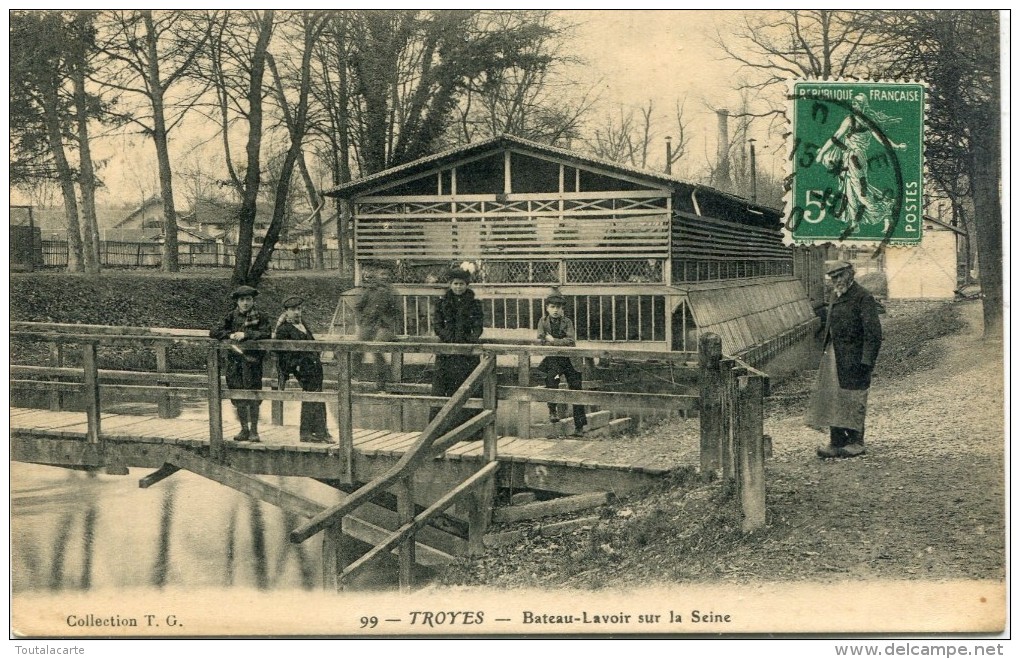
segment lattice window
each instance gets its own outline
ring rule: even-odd
[[[478,281],[484,283],[500,284],[505,283],[557,283],[559,279],[558,261],[483,261],[478,273]]]
[[[566,265],[566,281],[572,283],[661,283],[663,278],[662,261],[658,260],[608,260],[600,261],[590,260],[588,261],[568,261]]]

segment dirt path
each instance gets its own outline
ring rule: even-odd
[[[941,364],[900,378],[877,377],[870,394],[867,433],[868,456],[852,460],[817,460],[813,451],[825,436],[801,426],[799,417],[769,419],[765,428],[775,439],[775,459],[769,470],[769,504],[776,532],[785,527],[803,545],[799,564],[815,578],[825,571],[841,577],[1000,578],[1004,576],[1004,439],[1001,346],[980,340],[980,305],[972,303],[959,306],[967,326],[963,332],[939,340],[944,350]]]
[[[980,305],[966,302],[953,308],[925,306],[891,309],[886,332],[914,332],[939,318],[937,313],[962,314],[965,327],[955,334],[916,345],[900,333],[885,348],[870,396],[866,456],[850,460],[819,460],[814,452],[824,435],[801,425],[805,398],[795,395],[779,406],[772,404],[765,430],[774,440],[774,456],[766,465],[768,525],[750,536],[740,532],[740,514],[728,487],[718,483],[691,489],[690,483],[669,486],[604,511],[602,519],[568,535],[549,538],[535,533],[525,541],[450,570],[444,581],[507,587],[530,586],[599,588],[668,582],[839,581],[881,579],[1003,579],[1005,570],[1004,532],[1004,437],[1001,345],[980,340]],[[687,434],[689,421],[644,438],[640,450],[682,453],[675,438]]]

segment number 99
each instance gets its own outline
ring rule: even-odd
[[[375,628],[378,623],[378,618],[375,616],[363,616],[360,618],[361,628]]]

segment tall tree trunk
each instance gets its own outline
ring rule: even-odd
[[[308,100],[311,84],[311,59],[314,47],[314,42],[320,32],[317,26],[321,24],[321,18],[305,15],[304,38],[300,78],[300,88],[297,108],[289,131],[291,143],[283,163],[280,176],[276,187],[273,217],[262,244],[250,271],[249,278],[257,282],[268,268],[276,244],[280,236],[286,220],[286,213],[294,167],[301,155],[302,143],[306,131],[308,111]],[[273,66],[271,59],[268,65]]]
[[[90,146],[88,126],[88,101],[85,88],[84,64],[82,54],[78,53],[74,55],[77,60],[72,68],[73,94],[74,98],[80,166],[79,179],[82,207],[83,248],[86,274],[97,274],[100,270],[100,248],[99,233],[96,212],[95,195],[96,181]]]
[[[248,121],[248,136],[246,146],[247,163],[243,185],[241,207],[239,211],[239,234],[234,273],[232,279],[235,284],[257,284],[258,279],[252,271],[252,262],[253,242],[258,196],[261,182],[260,167],[260,155],[263,121],[263,83],[266,66],[266,56],[273,29],[273,10],[267,10],[260,20],[259,33],[251,63],[251,75],[247,98],[249,106]]]
[[[313,248],[313,270],[324,270],[324,247],[321,216],[321,206],[322,202],[311,178],[303,153],[299,153],[297,162],[310,204],[314,210],[312,218]]]
[[[976,233],[979,261],[979,273],[983,302],[984,335],[988,338],[1002,337],[1003,330],[1002,229],[1002,216],[999,190],[1001,173],[1000,168],[1001,147],[998,109],[999,103],[997,94],[971,133],[973,146],[973,192]]]
[[[74,181],[74,175],[66,156],[63,145],[63,136],[57,111],[58,105],[57,93],[55,89],[48,89],[43,92],[44,97],[42,103],[48,141],[58,175],[64,205],[68,240],[68,263],[67,268],[69,272],[83,272],[83,249]]]
[[[350,114],[349,110],[350,94],[348,75],[348,59],[346,55],[346,23],[341,20],[341,32],[337,40],[338,56],[338,78],[337,123],[335,130],[338,144],[337,169],[334,173],[334,184],[350,182],[352,176],[350,165]],[[336,210],[336,227],[341,276],[348,281],[353,280],[354,264],[350,203],[337,198]]]
[[[153,131],[152,135],[156,150],[160,185],[160,193],[163,209],[163,231],[162,262],[161,269],[166,272],[177,272],[179,268],[178,243],[176,214],[172,182],[172,172],[169,155],[167,130],[165,118],[164,89],[159,66],[159,57],[157,49],[157,36],[153,20],[152,11],[146,10],[143,14],[146,30],[147,78],[150,82],[151,105],[153,110]]]

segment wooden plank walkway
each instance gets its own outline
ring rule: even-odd
[[[645,459],[641,464],[624,464],[599,457],[602,442],[571,439],[524,439],[512,436],[503,436],[498,438],[498,458],[501,462],[531,465],[591,469],[623,470],[657,476],[677,468],[676,464],[661,460]],[[208,444],[208,421],[200,418],[161,419],[157,417],[103,413],[100,424],[103,439],[112,442],[158,443],[199,448]],[[85,412],[56,411],[10,408],[10,431],[58,439],[84,439],[87,429]],[[315,444],[299,442],[297,427],[264,423],[259,428],[262,441],[258,444],[227,442],[232,446],[260,451],[287,451],[335,454],[339,444]],[[420,433],[367,429],[354,429],[354,451],[365,457],[400,457],[414,442]],[[466,441],[454,445],[438,458],[450,461],[480,461],[483,447],[482,441]],[[225,438],[233,437],[240,429],[239,424],[224,415],[223,434]]]

